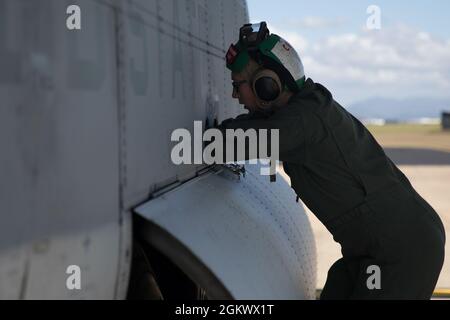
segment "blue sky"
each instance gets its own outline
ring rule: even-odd
[[[310,16],[316,16],[330,19],[343,18],[346,22],[336,30],[322,30],[321,34],[343,32],[357,29],[365,25],[367,17],[366,10],[368,6],[374,4],[379,6],[382,11],[382,21],[387,25],[397,22],[402,22],[408,25],[444,38],[449,38],[450,34],[450,1],[446,0],[420,1],[393,0],[387,1],[344,0],[339,2],[331,0],[316,0],[312,1],[294,0],[281,0],[277,1],[261,0],[247,0],[251,19],[265,19],[275,24],[282,24],[291,19],[301,19]],[[308,36],[308,32],[305,32],[304,36]]]
[[[316,81],[325,84],[342,102],[350,104],[354,102],[376,96],[402,98],[414,96],[421,97],[450,97],[450,0],[410,1],[403,0],[374,2],[362,0],[329,1],[321,0],[308,1],[298,0],[281,0],[277,1],[259,0],[247,0],[251,21],[266,20],[274,32],[286,38],[299,52],[305,66],[305,72]],[[367,30],[366,23],[369,16],[366,12],[369,5],[377,5],[381,10],[381,30]]]

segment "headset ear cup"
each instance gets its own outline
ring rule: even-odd
[[[264,69],[257,72],[253,78],[252,84],[254,92],[258,99],[265,104],[269,104],[274,101],[278,99],[282,91],[282,87],[281,82],[278,76],[274,71],[268,69]]]

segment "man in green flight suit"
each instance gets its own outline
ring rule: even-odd
[[[330,270],[320,299],[430,299],[436,284],[444,261],[445,230],[438,214],[415,190],[407,178],[386,155],[381,147],[363,124],[337,103],[326,88],[310,79],[306,79],[302,63],[297,53],[288,42],[268,30],[263,22],[255,25],[246,24],[241,28],[239,41],[228,50],[226,58],[228,68],[232,71],[233,95],[250,113],[223,121],[217,129],[257,129],[279,130],[279,158],[295,192],[332,234],[334,239],[341,245],[343,257],[334,263]],[[373,269],[380,272],[380,283],[374,286],[367,283]],[[249,160],[248,151],[245,158]]]

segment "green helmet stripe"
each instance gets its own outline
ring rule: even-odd
[[[296,81],[298,88],[301,89],[305,83],[306,81],[306,76],[303,76],[302,78]]]
[[[303,86],[306,78],[305,77],[302,63],[296,51],[294,50],[289,50],[289,48],[293,48],[283,39],[275,34],[271,34],[269,37],[258,45],[259,52],[284,67],[288,71],[299,88]],[[239,53],[232,65],[227,64],[227,68],[234,72],[240,73],[249,62],[250,58],[247,48],[242,45],[239,40],[235,47],[239,50]]]
[[[238,41],[236,44],[236,48],[239,52],[238,57],[237,55],[236,59],[233,64],[229,65],[230,64],[227,64],[227,68],[229,69],[233,72],[238,73],[242,71],[248,63],[250,59],[249,53],[248,52],[246,48]]]
[[[266,40],[261,43],[258,47],[261,52],[266,55],[270,55],[273,48],[278,42],[280,39],[280,37],[274,34],[271,34]],[[274,57],[275,57],[273,54],[271,55]]]
[[[248,63],[250,59],[250,57],[247,51],[243,51],[241,52],[240,52],[235,61],[232,65],[228,65],[227,63],[227,68],[231,70],[232,72],[239,73],[243,70]]]

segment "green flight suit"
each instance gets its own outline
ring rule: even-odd
[[[291,186],[302,200],[332,234],[335,240],[341,245],[343,257],[330,268],[321,299],[427,299],[431,297],[443,264],[444,256],[445,232],[441,220],[435,211],[415,190],[407,178],[386,155],[382,148],[363,124],[337,103],[325,87],[308,79],[300,92],[291,97],[287,105],[270,112],[254,112],[223,121],[218,129],[279,129],[279,159],[291,180]],[[370,266],[378,266],[381,283],[381,289],[366,285],[373,272]],[[250,159],[247,151],[246,160]]]

